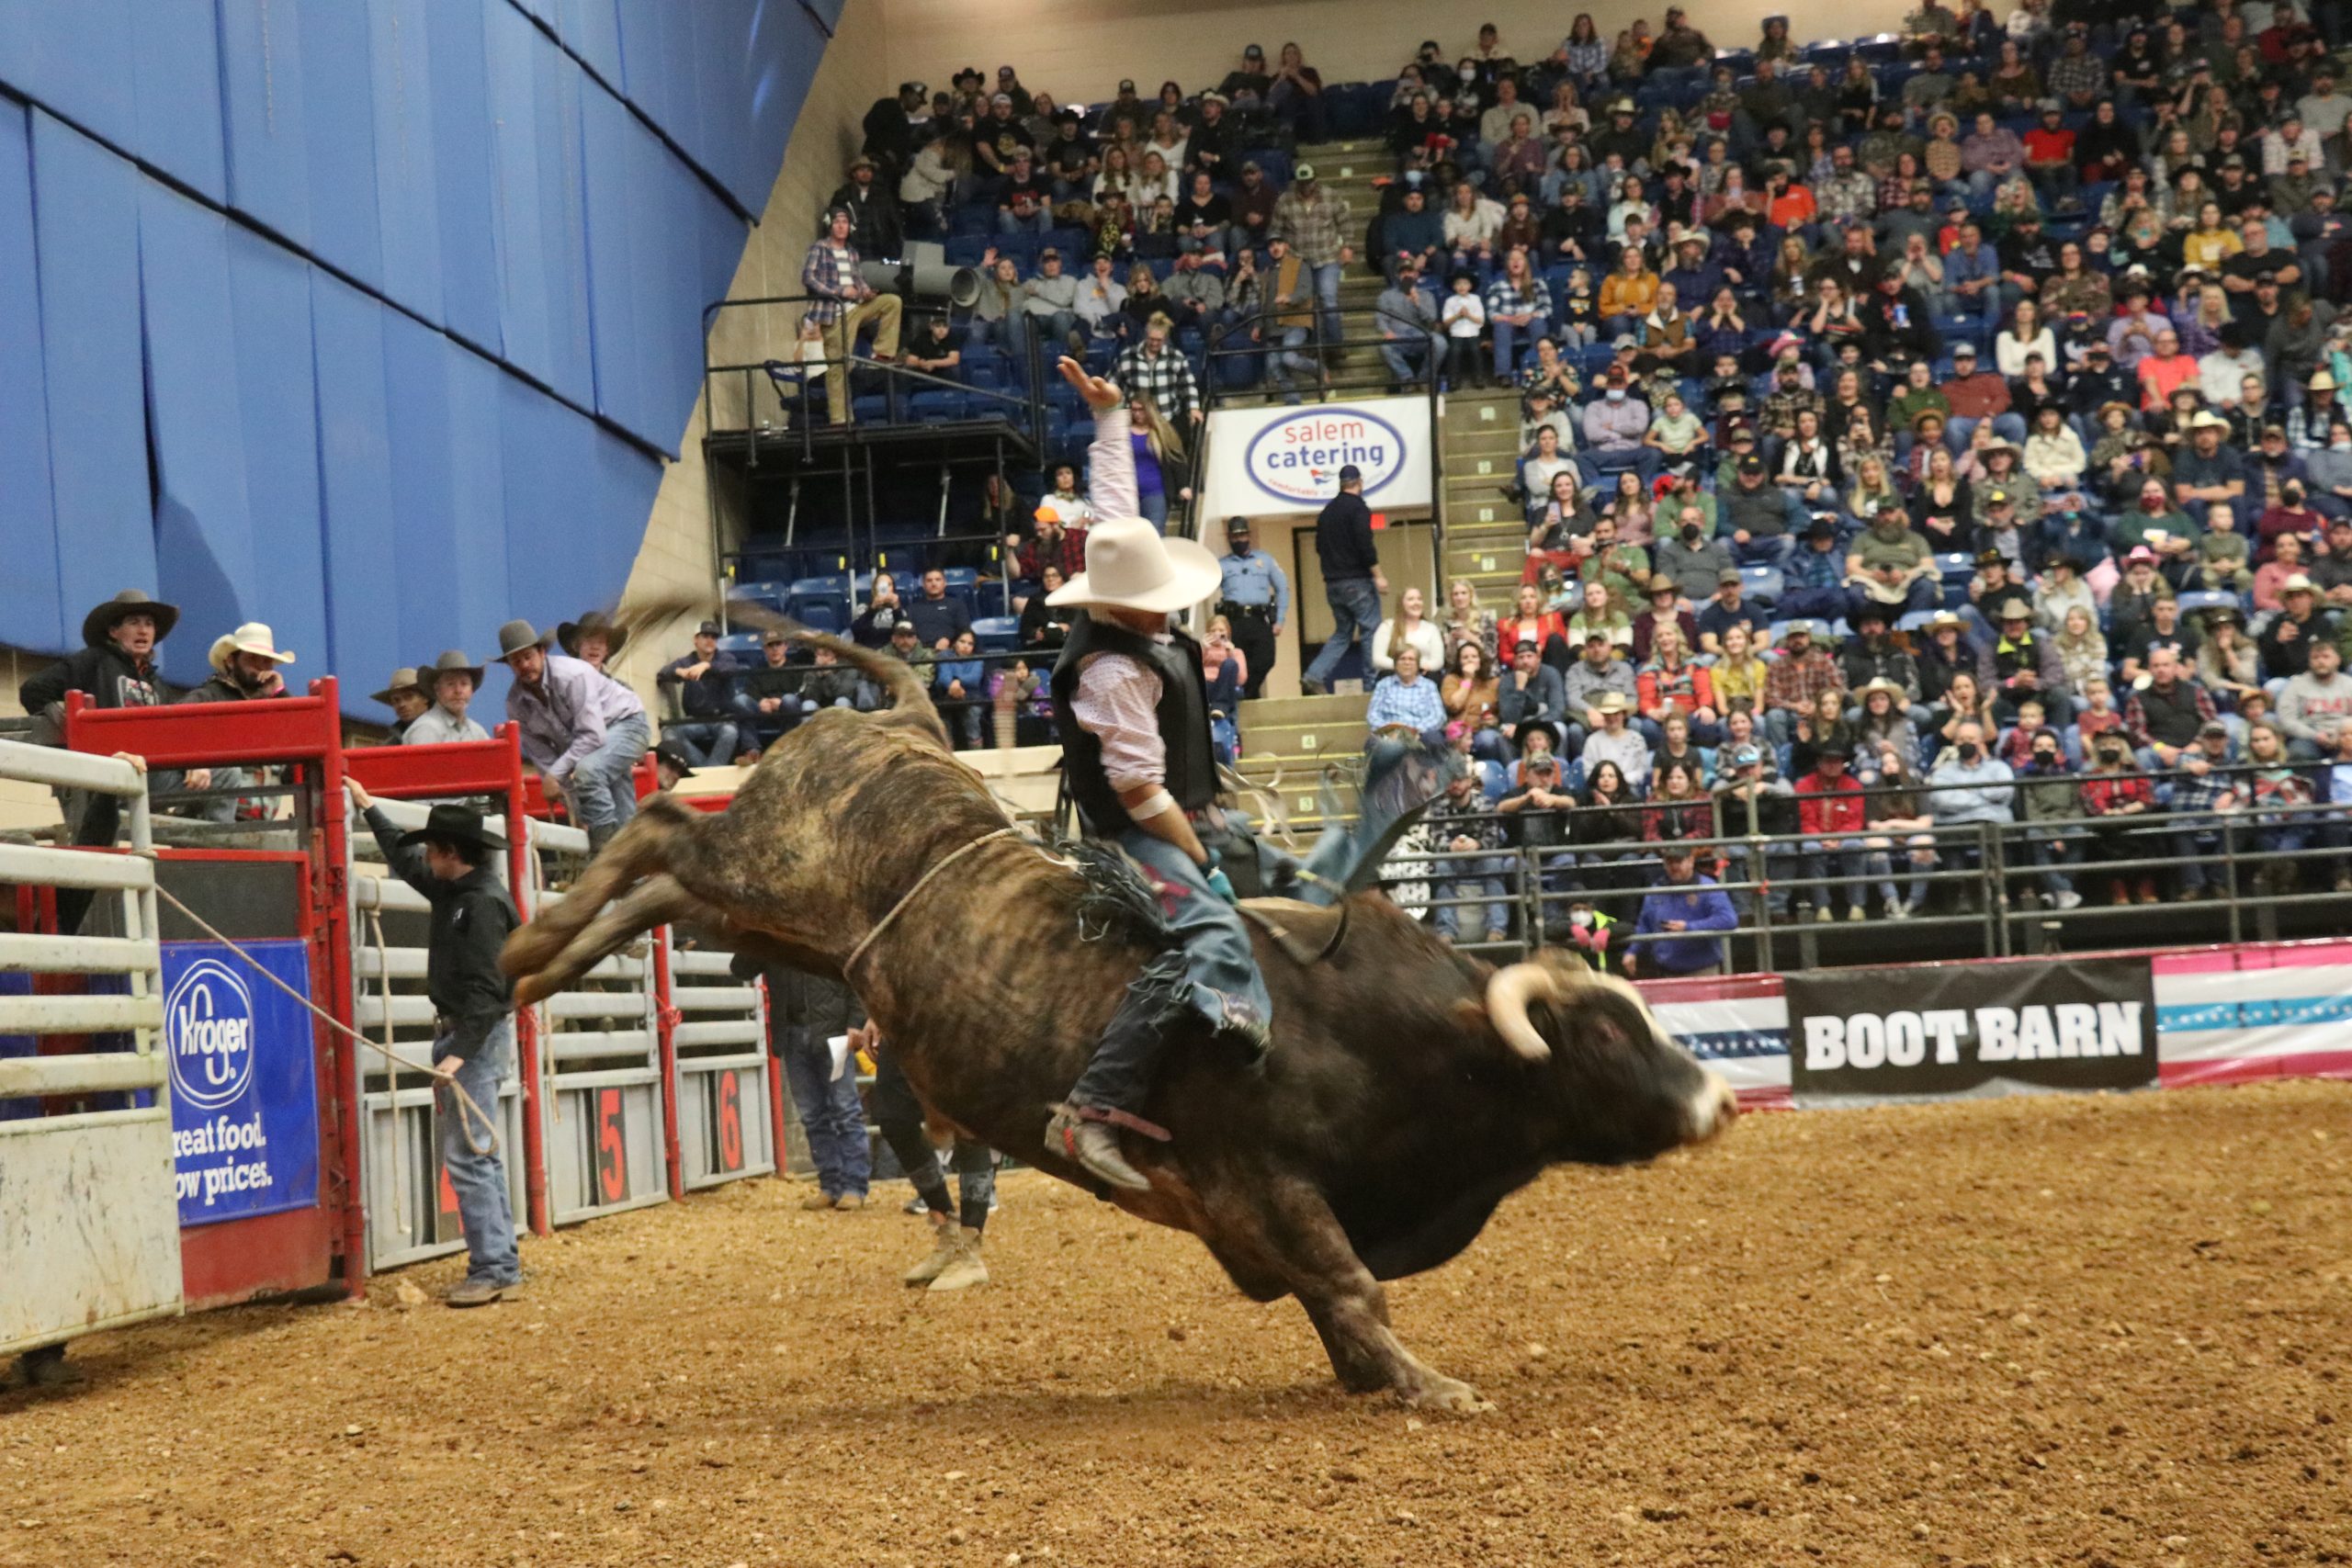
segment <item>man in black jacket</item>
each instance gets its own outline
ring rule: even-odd
[[[346,793],[368,823],[390,870],[426,899],[431,908],[425,988],[436,1013],[432,1057],[443,1165],[456,1194],[469,1252],[469,1275],[443,1297],[452,1308],[486,1305],[518,1289],[521,1277],[508,1179],[499,1149],[499,1094],[514,1058],[513,985],[497,962],[505,939],[522,922],[491,858],[506,845],[484,829],[480,811],[460,805],[435,805],[423,829],[401,833],[357,781],[345,777]]]
[[[91,609],[83,624],[84,647],[21,682],[18,696],[24,710],[35,719],[34,740],[45,744],[62,744],[62,705],[68,691],[81,691],[99,709],[160,705],[166,702],[155,658],[160,644],[177,624],[179,610],[130,589]],[[109,794],[61,790],[59,795],[76,845],[112,845],[119,826],[119,800]],[[58,896],[60,931],[75,931],[93,895],[85,889],[63,889]],[[150,777],[150,792],[159,793],[177,785],[177,775],[159,773]]]
[[[1361,468],[1351,462],[1339,470],[1340,491],[1321,510],[1316,523],[1316,546],[1335,627],[1300,680],[1304,693],[1323,694],[1337,666],[1358,640],[1364,646],[1364,674],[1369,677],[1371,640],[1381,620],[1381,597],[1388,589],[1373,537],[1370,509],[1363,500]]]
[[[928,88],[921,82],[903,83],[895,98],[878,98],[866,113],[862,123],[864,154],[880,162],[892,181],[905,171],[919,145],[918,120],[927,123]]]
[[[865,1111],[845,1046],[838,1058],[830,1043],[866,1022],[863,1008],[845,984],[782,965],[759,966],[740,956],[731,966],[738,976],[760,976],[767,985],[770,1042],[802,1124],[820,1188],[802,1201],[803,1209],[854,1211],[865,1205],[871,1174],[871,1155],[865,1127]],[[917,1168],[909,1170],[921,1191],[925,1173],[936,1183],[936,1165],[924,1146]]]
[[[880,260],[897,259],[902,252],[902,229],[896,194],[878,183],[876,160],[862,153],[850,161],[845,182],[835,190],[826,206],[826,211],[847,210],[852,218],[850,243],[862,258]]]

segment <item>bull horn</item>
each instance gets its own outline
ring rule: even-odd
[[[1490,1022],[1504,1041],[1523,1058],[1536,1062],[1547,1061],[1552,1054],[1550,1045],[1530,1021],[1528,1008],[1532,1000],[1559,1001],[1566,992],[1560,976],[1546,965],[1534,962],[1522,962],[1501,968],[1491,976],[1486,991]]]

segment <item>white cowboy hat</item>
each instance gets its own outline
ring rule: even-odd
[[[1108,606],[1149,613],[1171,613],[1200,603],[1221,586],[1223,574],[1216,557],[1203,545],[1190,539],[1163,537],[1144,518],[1127,518],[1101,524],[1089,532],[1086,544],[1086,570],[1047,597],[1048,605]]]
[[[232,632],[217,638],[209,651],[209,661],[215,671],[225,671],[231,654],[234,652],[250,653],[281,664],[295,661],[295,653],[277,649],[273,632],[266,623],[251,622],[240,626]]]

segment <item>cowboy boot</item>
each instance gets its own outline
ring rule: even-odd
[[[1129,1190],[1149,1191],[1151,1182],[1125,1159],[1114,1127],[1089,1108],[1065,1105],[1056,1109],[1046,1132],[1048,1148],[1071,1159],[1108,1185]]]
[[[930,1283],[928,1289],[934,1292],[951,1292],[988,1283],[989,1278],[987,1267],[981,1256],[982,1233],[959,1226],[956,1231],[956,1255]]]
[[[1442,753],[1435,753],[1417,740],[1384,738],[1373,743],[1360,786],[1357,820],[1353,827],[1327,829],[1284,896],[1326,908],[1374,881],[1386,855],[1442,792],[1452,763]],[[1337,816],[1333,803],[1326,803],[1326,818]]]
[[[962,1253],[961,1230],[952,1223],[934,1224],[934,1246],[931,1255],[910,1269],[902,1276],[902,1282],[909,1287],[927,1286],[943,1274]]]

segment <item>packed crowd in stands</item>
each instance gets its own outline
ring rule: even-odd
[[[1172,330],[1189,417],[1204,377],[1287,382],[1336,344],[1337,281],[1354,265],[1385,278],[1375,319],[1392,379],[1514,387],[1521,397],[1527,569],[1510,604],[1487,604],[1461,581],[1435,606],[1414,589],[1339,621],[1367,656],[1371,720],[1446,739],[1475,759],[1483,848],[1558,833],[1605,844],[1714,832],[1716,815],[1665,804],[1736,792],[1776,829],[1878,850],[1890,915],[1920,907],[1896,872],[1930,863],[1934,826],[2171,813],[2194,841],[2211,814],[2245,810],[2269,848],[2343,840],[2328,813],[2261,817],[2265,807],[2352,802],[2352,678],[2341,673],[2352,582],[2352,238],[2336,205],[2352,94],[2339,89],[2340,12],[2228,1],[2191,10],[2032,1],[2007,14],[1927,0],[1890,39],[1804,45],[1776,17],[1749,48],[1720,49],[1679,9],[1606,40],[1581,17],[1565,39],[1520,53],[1488,26],[1459,57],[1425,42],[1391,85],[1326,85],[1295,47],[1251,49],[1216,89],[1066,107],[1024,90],[1013,67],[877,104],[845,196],[890,211],[870,239],[987,231],[994,285],[962,341],[1012,345],[1032,327],[1080,352]],[[1374,212],[1351,212],[1287,152],[1331,132],[1383,138],[1391,164]],[[2203,897],[2195,863],[2110,881],[2109,897]],[[1882,788],[1851,814],[1813,798],[1860,784]],[[1199,351],[1220,334],[1260,353],[1213,367]],[[1023,276],[1022,235],[1061,236]],[[2100,846],[2097,833],[2052,840],[2052,859]],[[2077,902],[2070,876],[2052,874],[2052,901]]]

